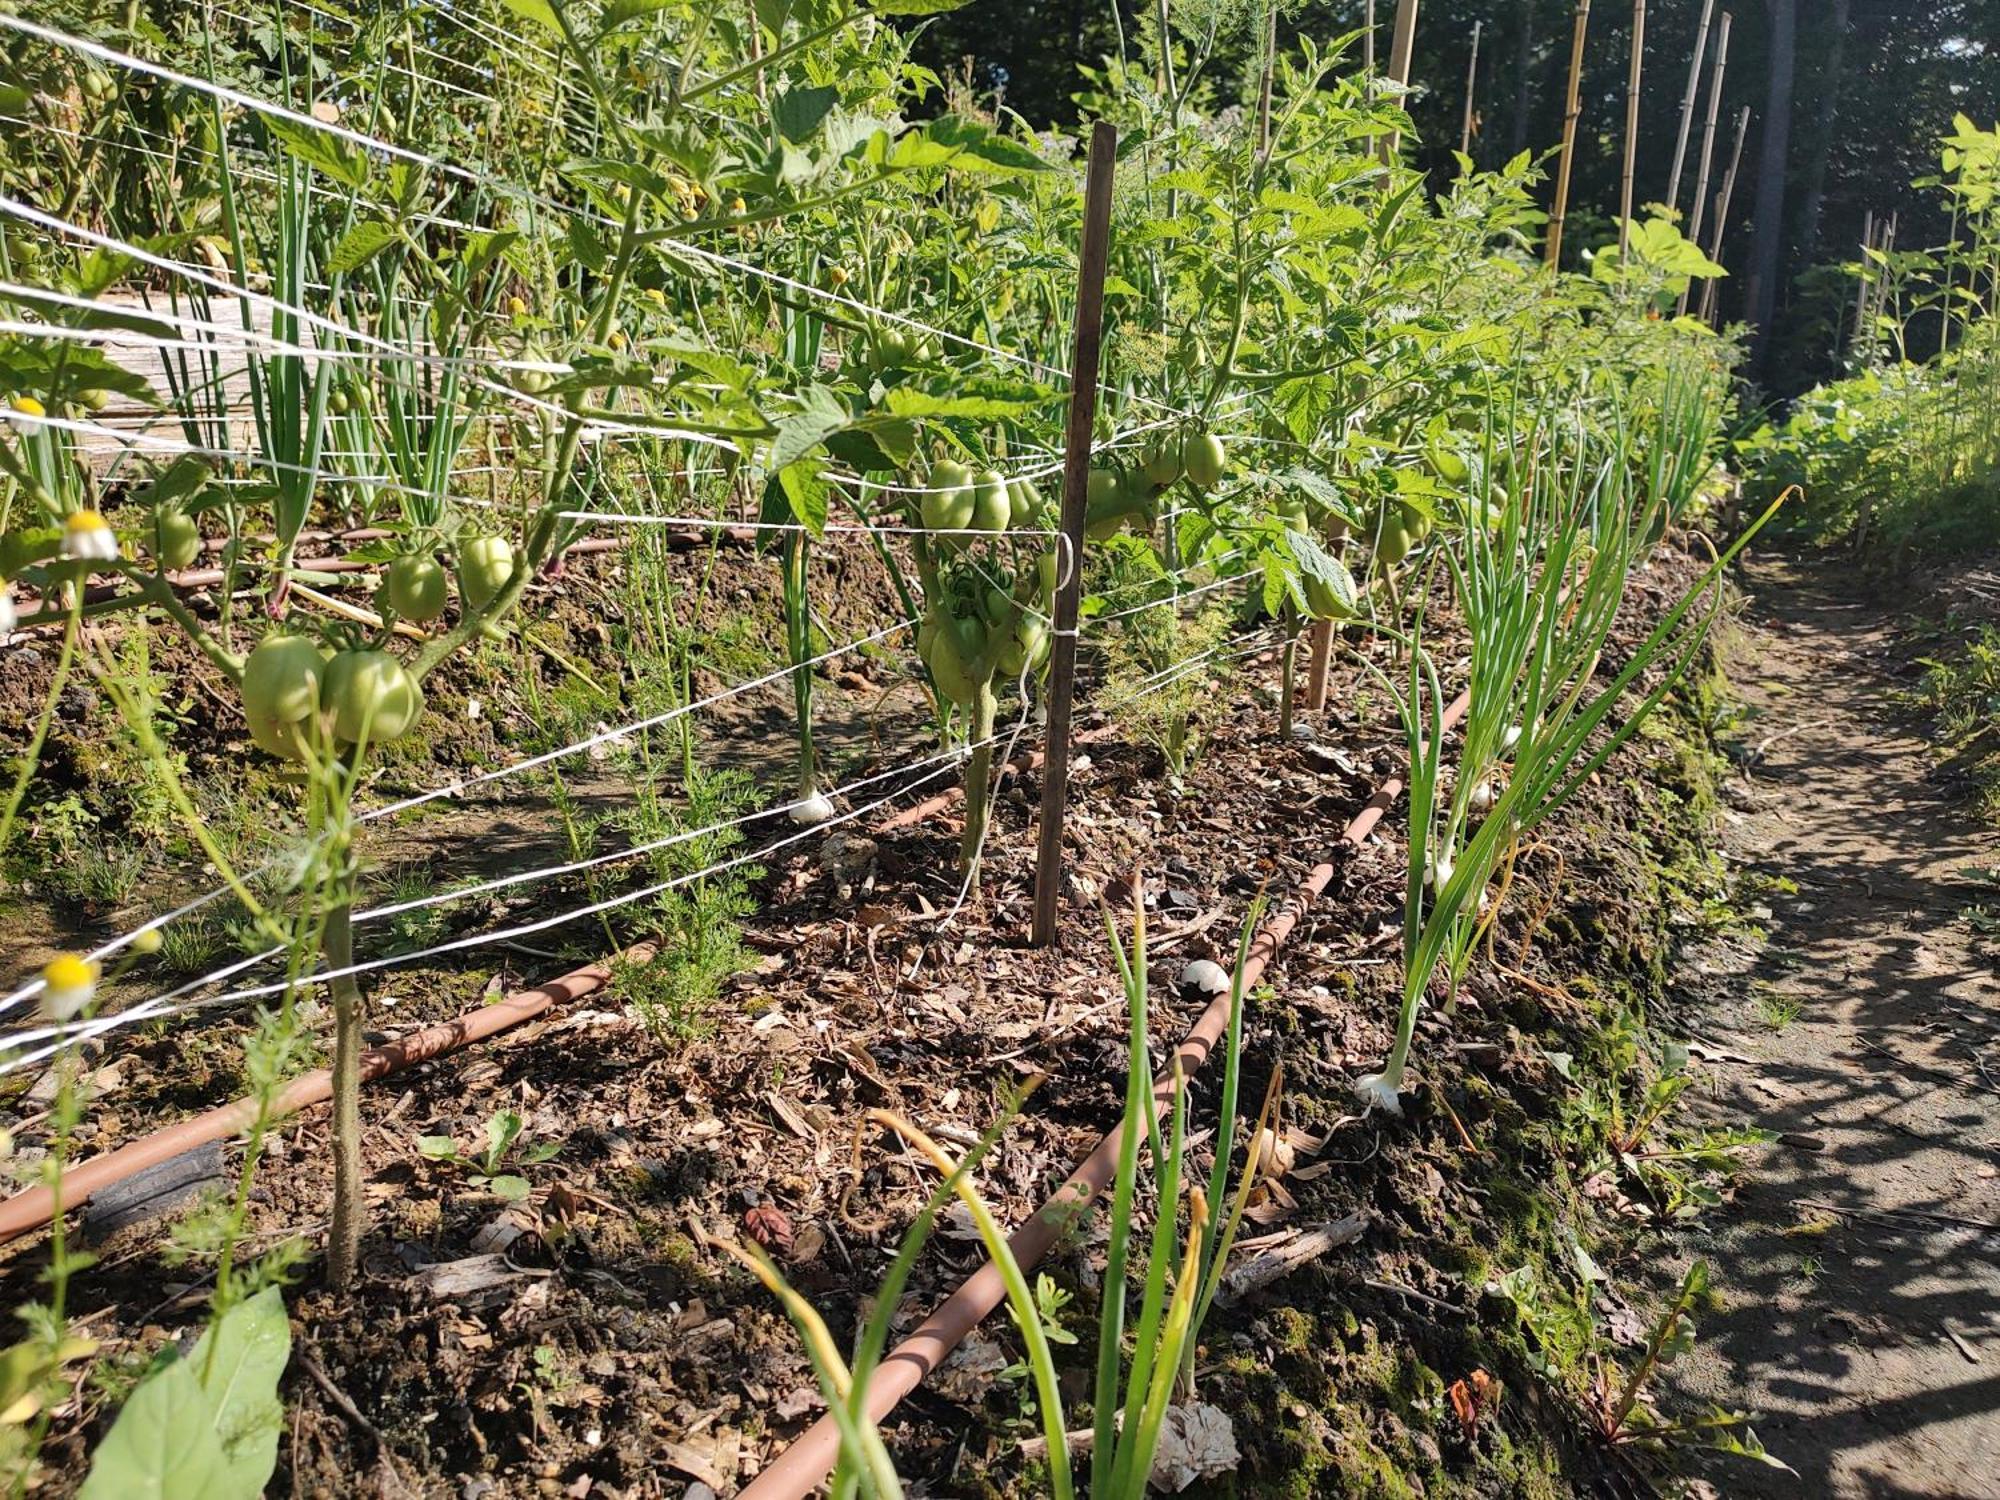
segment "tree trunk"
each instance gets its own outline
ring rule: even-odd
[[[1769,68],[1754,217],[1756,236],[1751,255],[1747,289],[1747,317],[1754,327],[1753,368],[1760,368],[1769,345],[1784,245],[1784,198],[1795,75],[1797,15],[1796,0],[1767,0],[1770,28],[1768,52]]]
[[[1515,87],[1509,141],[1509,160],[1528,148],[1529,138],[1529,113],[1531,105],[1531,78],[1537,16],[1537,0],[1518,0],[1515,63]]]
[[[1831,33],[1826,60],[1817,87],[1819,97],[1811,157],[1805,169],[1799,240],[1800,263],[1808,266],[1817,262],[1820,248],[1820,222],[1824,205],[1826,177],[1843,79],[1846,43],[1850,17],[1850,0],[1831,0],[1827,25]]]

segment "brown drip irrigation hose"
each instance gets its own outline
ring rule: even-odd
[[[573,1000],[600,989],[610,978],[609,964],[592,964],[508,998],[361,1054],[361,1079],[373,1081],[489,1037],[542,1014],[557,1003]],[[62,1180],[62,1208],[72,1210],[99,1192],[193,1148],[243,1132],[256,1120],[259,1104],[257,1097],[248,1095],[228,1105],[207,1111],[65,1170]],[[0,1201],[0,1244],[49,1222],[55,1204],[50,1188],[38,1185]],[[331,1072],[322,1068],[292,1080],[271,1099],[268,1112],[273,1119],[325,1101],[331,1096]],[[651,956],[655,945],[643,942],[625,950],[622,957],[641,962]]]
[[[383,566],[383,559],[361,559],[348,554],[299,559],[293,565],[296,572],[343,574],[377,571]],[[221,568],[188,568],[165,574],[169,586],[179,591],[193,591],[216,587],[226,582],[229,574]],[[63,624],[69,612],[36,600],[32,612],[23,612],[15,629],[23,631],[34,627]],[[622,538],[583,538],[568,545],[561,555],[566,556],[614,551],[625,544]],[[104,603],[125,593],[116,583],[87,585],[83,596],[86,604]],[[367,541],[389,533],[364,530],[341,534],[340,540]]]
[[[867,1418],[878,1424],[1005,1299],[1005,1288],[996,1264],[989,1258],[880,1363],[873,1373],[867,1391]],[[1076,1217],[1110,1182],[1115,1170],[1125,1123],[1121,1120],[1074,1170],[1046,1203],[1009,1238],[1009,1248],[1023,1270],[1031,1270]],[[839,1446],[839,1431],[831,1416],[823,1416],[740,1493],[737,1500],[805,1500],[833,1469]],[[1257,933],[1245,963],[1240,988],[1245,994],[1255,985],[1312,900],[1323,893],[1336,871],[1330,859],[1313,867],[1290,902]],[[1191,1077],[1203,1064],[1227,1026],[1231,998],[1226,991],[1210,1003],[1176,1052],[1181,1077]],[[1357,846],[1372,832],[1404,787],[1399,778],[1385,781],[1341,834],[1340,843]],[[1463,692],[1443,710],[1440,733],[1457,723],[1470,703]],[[1154,1081],[1154,1097],[1164,1107],[1172,1097],[1174,1070],[1172,1065]]]

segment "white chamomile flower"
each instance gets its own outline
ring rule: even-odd
[[[11,397],[8,404],[8,420],[17,430],[27,431],[39,425],[38,419],[45,417],[46,412],[42,403],[34,397],[24,394]]]
[[[18,613],[10,587],[0,586],[0,641],[4,641],[17,627]]]
[[[44,988],[41,999],[41,1010],[46,1019],[59,1023],[67,1022],[82,1012],[93,1000],[98,976],[98,966],[74,953],[64,953],[48,963],[43,971]]]
[[[117,538],[109,525],[99,513],[85,507],[71,513],[64,521],[62,550],[66,557],[77,560],[112,561],[120,555]]]

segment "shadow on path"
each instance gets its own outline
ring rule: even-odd
[[[2000,841],[1949,793],[1926,748],[1895,708],[1893,604],[1856,604],[1832,575],[1769,559],[1749,571],[1750,607],[1730,671],[1747,711],[1724,843],[1731,860],[1765,885],[1762,943],[1716,944],[1693,956],[1683,975],[1684,998],[1710,1001],[1704,1024],[1725,1052],[1706,1064],[1707,1106],[1718,1120],[1753,1123],[1791,1138],[1755,1158],[1734,1199],[1691,1250],[1710,1259],[1728,1305],[1706,1318],[1696,1354],[1672,1373],[1680,1393],[1755,1412],[1759,1436],[1800,1475],[1732,1469],[1714,1476],[1728,1495],[2000,1497],[2000,995],[1992,949],[1964,918],[1968,907],[2000,901]]]

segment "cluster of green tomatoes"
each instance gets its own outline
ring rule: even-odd
[[[421,716],[425,700],[418,679],[394,654],[380,645],[327,646],[303,634],[279,631],[262,640],[245,661],[241,686],[247,728],[255,745],[284,760],[305,761],[317,734],[348,745],[389,743],[407,735]],[[387,620],[426,623],[440,618],[449,604],[449,578],[443,565],[430,553],[414,552],[397,557],[387,566],[377,598]],[[498,596],[513,574],[516,556],[510,542],[500,536],[476,536],[460,541],[457,550],[459,592],[468,610],[482,610]]]
[[[1044,667],[1050,650],[1049,622],[1058,570],[1056,552],[1048,549],[1009,580],[998,561],[961,558],[966,542],[981,533],[997,536],[1048,521],[1047,507],[1032,479],[1009,479],[992,469],[975,473],[960,462],[946,460],[933,465],[918,507],[935,570],[926,612],[918,631],[918,648],[940,692],[953,703],[968,707],[996,673],[1009,680]]]
[[[1159,519],[1159,498],[1183,477],[1199,492],[1211,490],[1225,473],[1226,455],[1221,438],[1201,430],[1149,445],[1134,468],[1095,468],[1089,473],[1086,503],[1086,537],[1092,540],[1105,540],[1127,526],[1138,534],[1149,532]]]

